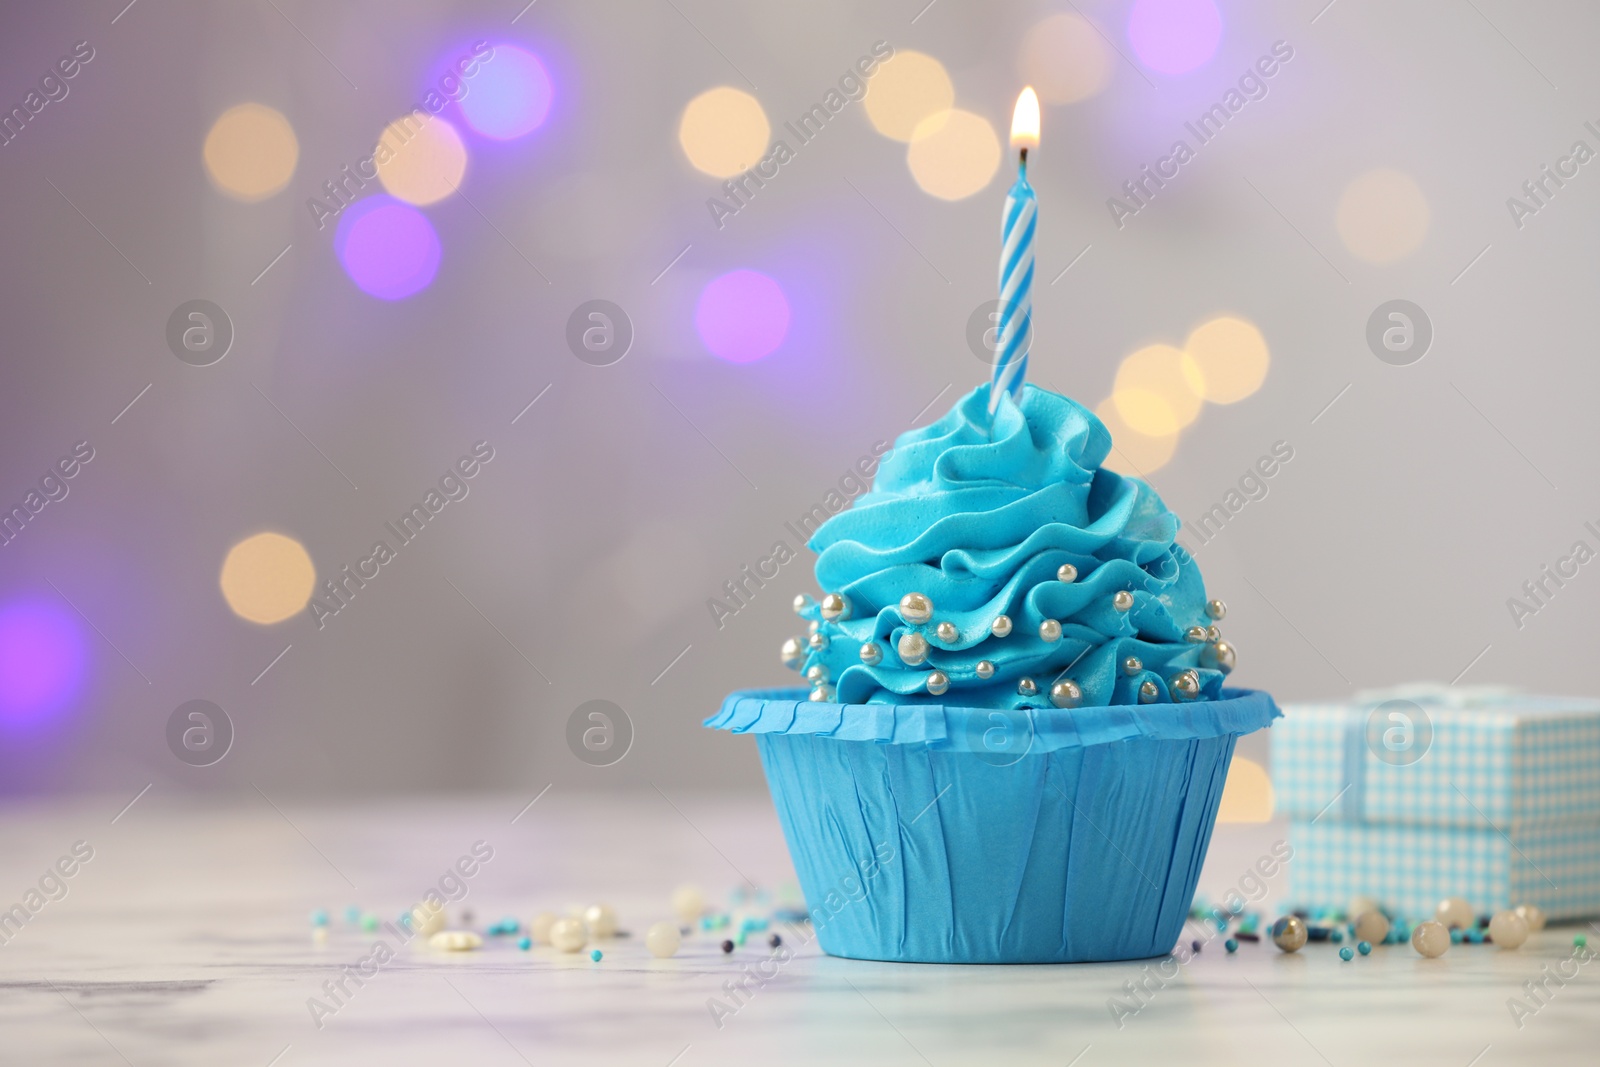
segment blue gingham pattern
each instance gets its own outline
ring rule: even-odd
[[[1414,917],[1431,915],[1438,902],[1448,896],[1464,896],[1480,913],[1531,901],[1544,909],[1552,920],[1600,915],[1600,823],[1567,822],[1546,824],[1505,836],[1492,829],[1357,824],[1326,817],[1315,823],[1298,819],[1291,823],[1290,842],[1296,852],[1287,866],[1292,906],[1344,908],[1354,895],[1373,897],[1385,906]]]
[[[1343,907],[1353,895],[1367,895],[1410,914],[1428,914],[1443,896],[1463,896],[1482,911],[1532,900],[1556,919],[1600,914],[1600,701],[1501,694],[1452,706],[1397,692],[1419,702],[1432,720],[1432,745],[1418,762],[1397,767],[1379,760],[1365,745],[1366,718],[1383,697],[1342,704],[1289,705],[1271,733],[1273,776],[1278,812],[1291,817],[1291,887],[1296,903],[1311,907]]]

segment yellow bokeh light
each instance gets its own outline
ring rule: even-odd
[[[1124,422],[1132,429],[1149,436],[1160,437],[1177,433],[1194,421],[1200,410],[1202,398],[1194,389],[1184,371],[1184,352],[1169,345],[1157,344],[1136,351],[1123,360],[1115,380],[1112,402]]]
[[[223,564],[220,578],[221,592],[234,613],[249,621],[269,625],[289,618],[304,609],[314,590],[315,568],[305,548],[295,539],[274,532],[263,532],[244,539],[230,549]]]
[[[945,200],[959,200],[977,193],[987,185],[999,167],[1001,156],[1001,144],[993,126],[981,116],[964,110],[955,109],[927,118],[918,126],[907,150],[907,160],[915,181],[926,193]]]
[[[955,99],[953,84],[943,65],[931,56],[913,51],[898,51],[875,72],[863,102],[869,120],[878,132],[897,141],[910,142],[919,131],[919,126],[931,119],[940,120],[952,107]]]
[[[374,155],[374,163],[383,186],[394,197],[415,205],[431,204],[455,192],[464,176],[467,162],[466,148],[458,132],[445,120],[414,112],[390,124],[380,136]]]
[[[1100,404],[1095,413],[1105,425],[1112,437],[1113,448],[1104,462],[1105,466],[1116,472],[1144,479],[1167,464],[1175,453],[1179,438],[1179,434],[1151,435],[1141,433],[1129,427],[1117,411],[1112,401],[1108,399]]]
[[[1217,823],[1263,823],[1271,820],[1275,804],[1275,796],[1269,775],[1260,764],[1247,758],[1235,756],[1231,764],[1218,809]]]
[[[761,104],[751,95],[735,88],[723,86],[706,91],[689,102],[682,115],[679,127],[679,141],[690,162],[696,169],[718,178],[727,178],[744,172],[762,159],[770,140],[771,128]]]
[[[1415,251],[1425,239],[1431,219],[1431,211],[1426,197],[1410,174],[1391,169],[1376,169],[1358,176],[1347,185],[1341,195],[1337,211],[1337,226],[1341,239],[1351,254],[1369,263],[1382,264],[1401,259]]]
[[[1192,391],[1207,401],[1219,404],[1231,404],[1254,394],[1266,379],[1270,363],[1270,353],[1264,337],[1254,325],[1241,319],[1224,316],[1205,323],[1190,334],[1185,346],[1182,370]]]
[[[1052,15],[1038,23],[1027,35],[1018,59],[1018,68],[1023,80],[1033,85],[1042,100],[1054,104],[1068,104],[1093,96],[1108,85],[1113,65],[1111,50],[1099,33],[1087,20],[1074,12]]]
[[[244,103],[229,109],[217,118],[206,137],[203,148],[203,160],[210,179],[226,194],[246,202],[260,201],[284,189],[294,172],[298,159],[298,143],[292,126],[280,112],[260,104]]]

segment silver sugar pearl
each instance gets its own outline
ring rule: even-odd
[[[909,593],[902,597],[899,603],[899,610],[902,617],[906,622],[915,625],[926,624],[931,618],[934,610],[931,600],[926,596],[920,593]]]
[[[996,617],[992,623],[990,628],[993,635],[998,638],[1004,638],[1010,635],[1014,626],[1009,616],[1002,614]]]
[[[821,601],[820,611],[823,619],[830,621],[849,618],[851,613],[851,601],[841,593],[826,593]]]
[[[808,644],[811,649],[818,651],[824,650],[828,647],[829,641],[827,635],[818,632],[810,635],[808,639]]]
[[[814,603],[813,599],[807,594],[800,594],[795,596],[792,606],[796,614],[800,614]]]
[[[996,669],[994,663],[988,660],[980,660],[974,667],[977,678],[987,680],[993,677]]]
[[[1159,696],[1159,689],[1155,682],[1150,680],[1146,680],[1141,685],[1138,692],[1140,703],[1151,703],[1156,702]]]
[[[1047,643],[1054,643],[1061,640],[1062,634],[1061,622],[1053,619],[1047,619],[1040,623],[1039,633],[1040,638]]]
[[[1208,640],[1214,642],[1222,640],[1220,628],[1215,625],[1211,625],[1207,629]]]
[[[879,664],[883,655],[881,646],[875,642],[866,642],[860,647],[859,656],[862,663],[871,666]]]
[[[1206,606],[1206,614],[1213,620],[1219,621],[1225,617],[1227,609],[1225,603],[1220,599],[1210,599]]]
[[[1052,686],[1050,695],[1052,704],[1058,708],[1075,708],[1080,704],[1083,696],[1082,689],[1075,681],[1068,679],[1056,683]]]
[[[1185,639],[1188,643],[1197,644],[1204,643],[1208,638],[1207,628],[1202,626],[1194,626],[1187,629],[1185,633]]]
[[[805,673],[806,678],[813,683],[826,683],[830,680],[828,670],[826,666],[821,664],[815,664],[807,669]]]
[[[1077,580],[1078,574],[1078,570],[1072,563],[1064,563],[1058,568],[1057,575],[1057,580],[1064,583],[1071,583]]]
[[[811,691],[808,699],[813,702],[831,702],[834,700],[835,692],[832,686],[824,684],[818,686]]]
[[[1200,689],[1198,677],[1192,670],[1187,670],[1169,679],[1169,687],[1176,698],[1192,698],[1198,694]]]
[[[1122,667],[1124,674],[1131,677],[1136,676],[1143,671],[1143,665],[1139,657],[1130,655],[1123,660]]]
[[[953,643],[959,638],[959,633],[956,626],[952,623],[947,621],[943,621],[938,624],[935,631],[937,636],[940,641],[947,644]]]
[[[926,658],[928,651],[928,641],[918,633],[907,633],[900,638],[897,645],[897,650],[901,661],[910,666],[920,665]]]
[[[1236,651],[1230,644],[1224,641],[1217,641],[1208,645],[1202,650],[1201,657],[1202,663],[1225,674],[1231,672],[1236,664]]]
[[[1032,678],[1024,677],[1019,681],[1018,688],[1019,695],[1030,697],[1037,695],[1038,691],[1037,685]]]
[[[1117,592],[1112,599],[1113,607],[1120,612],[1128,612],[1134,605],[1134,597],[1132,593],[1125,590]]]
[[[803,641],[797,637],[789,637],[783,642],[781,651],[782,661],[785,666],[795,670],[799,669],[805,657]]]
[[[927,691],[931,695],[938,696],[942,695],[948,691],[950,683],[949,677],[942,671],[934,670],[927,675],[926,682]]]
[[[820,622],[816,620],[811,620],[808,625],[808,634],[814,635],[820,631]]]

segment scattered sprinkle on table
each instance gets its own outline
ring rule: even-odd
[[[726,954],[731,954],[735,948],[733,940],[724,940],[721,944],[722,951]]]
[[[1579,948],[1586,947],[1587,943],[1587,939],[1585,934],[1579,933],[1573,937],[1573,946]]]
[[[1354,957],[1354,953],[1349,946],[1343,946],[1338,951],[1339,957],[1346,962],[1351,961]]]
[[[1368,941],[1363,940],[1358,943],[1357,948],[1358,952],[1364,956],[1371,954],[1372,946]]]
[[[1240,943],[1234,938],[1231,937],[1225,940],[1225,948],[1227,952],[1231,954],[1237,951]]]
[[[529,936],[522,936],[517,942],[519,949],[526,951],[531,949],[532,941]]]
[[[599,962],[602,958],[603,955],[600,949],[591,950],[590,957],[593,962]]]
[[[313,910],[310,914],[310,921],[313,926],[327,926],[329,922],[329,917],[328,913],[325,909],[319,908]]]
[[[776,948],[782,944],[781,938],[777,933],[773,933],[768,940],[769,947]]]

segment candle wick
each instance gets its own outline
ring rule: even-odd
[[[1019,165],[1022,169],[1026,169],[1027,162],[1028,150],[1027,146],[1022,146],[1020,149],[1020,161]]]

